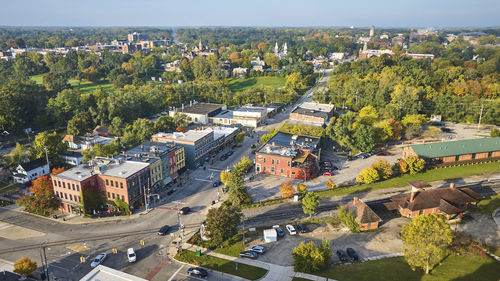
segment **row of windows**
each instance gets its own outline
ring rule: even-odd
[[[280,160],[278,159],[276,159],[276,165],[279,165],[280,164]],[[271,164],[275,164],[275,159],[271,159]],[[263,157],[263,162],[266,163],[266,157]],[[288,167],[290,167],[290,161],[287,162]]]
[[[73,182],[72,184],[68,183],[67,186],[69,190],[78,191],[80,191],[80,188],[78,184],[76,186]],[[63,181],[58,181],[54,180],[54,186],[63,187],[61,188],[66,188],[66,183]]]
[[[116,199],[114,198],[119,199],[120,199],[120,195],[118,194],[107,192],[107,197],[109,198]],[[125,201],[125,199],[124,195],[121,195],[121,200],[124,201]]]
[[[274,167],[270,167],[272,168],[270,169],[273,174],[275,172],[275,168]],[[284,170],[282,169],[281,169],[280,172],[282,175]],[[266,167],[265,168],[264,166],[263,171],[266,172]]]
[[[66,193],[56,191],[56,196],[62,199],[63,199],[71,201],[81,202],[81,200],[80,196],[69,194],[69,200],[68,198],[68,194]]]
[[[119,187],[123,189],[123,182],[114,181],[106,179],[105,182],[106,182],[106,186],[109,186],[119,188],[117,187],[121,186]]]

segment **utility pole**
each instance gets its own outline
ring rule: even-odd
[[[48,166],[49,172],[50,174],[50,165],[48,155],[48,150],[47,146],[44,146],[45,153],[46,157],[47,164]]]
[[[45,246],[42,246],[44,258],[45,264],[45,269],[47,280],[50,281],[49,272],[47,260]]]
[[[484,103],[482,103],[481,106],[479,120],[477,130],[478,132],[480,129],[481,122],[482,118],[482,115],[484,107]]]

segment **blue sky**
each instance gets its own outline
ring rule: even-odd
[[[359,0],[342,1],[334,0],[287,0],[283,1],[271,0],[203,0],[132,0],[2,0],[0,12],[0,25],[29,26],[352,26],[365,27],[371,25],[383,27],[471,27],[500,26],[500,0],[422,0],[418,1],[398,0],[377,1]]]

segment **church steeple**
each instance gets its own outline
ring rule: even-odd
[[[287,55],[288,51],[287,50],[287,43],[285,42],[283,47],[283,51],[284,55]]]
[[[277,55],[279,53],[279,49],[277,41],[274,48],[275,55],[276,54]]]
[[[202,51],[203,49],[203,47],[201,39],[200,39],[198,47],[199,51]]]

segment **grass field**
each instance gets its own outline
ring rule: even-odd
[[[236,266],[235,262],[211,256],[207,255],[203,255],[199,257],[196,256],[195,252],[185,250],[176,255],[174,259],[184,262],[208,268],[225,273],[241,277],[247,279],[252,280],[256,280],[261,278],[267,273],[266,269],[261,268],[240,263],[238,263],[238,270],[236,270]]]
[[[479,281],[498,281],[500,276],[500,264],[489,257],[462,256],[450,255],[427,276],[424,271],[418,269],[413,271],[403,257],[389,258],[376,261],[370,261],[351,265],[339,266],[333,266],[326,270],[316,273],[316,275],[335,279],[341,281],[366,281],[373,280],[396,281],[462,281],[470,280]]]
[[[82,90],[82,92],[88,92],[101,88],[105,90],[109,90],[113,89],[113,85],[106,80],[102,80],[94,83],[89,81],[83,80],[82,80],[80,84],[79,81],[75,79],[70,79],[68,82],[73,88]],[[29,77],[38,84],[42,84],[43,82],[43,76],[46,74],[38,74],[40,75],[36,75]]]
[[[213,249],[214,252],[226,255],[235,257],[239,257],[239,253],[245,250],[242,243],[242,235],[241,233],[234,236],[220,245],[218,248]],[[206,242],[201,240],[199,233],[197,233],[191,238],[190,243],[206,248],[209,248],[209,244]]]
[[[475,175],[488,174],[498,172],[500,172],[500,162],[492,162],[488,163],[469,165],[434,169],[426,171],[427,172],[412,175],[408,174],[398,177],[383,181],[370,184],[365,184],[331,190],[320,191],[316,193],[321,197],[325,197],[357,193],[373,191],[373,190],[394,187],[400,187],[408,185],[408,181],[422,180],[428,182],[457,178],[460,178]]]
[[[500,195],[496,195],[490,197],[486,199],[481,200],[477,205],[477,208],[473,209],[475,210],[486,215],[491,216],[494,210],[500,207]]]
[[[229,83],[230,89],[234,92],[243,91],[248,89],[255,88],[262,86],[268,86],[276,88],[282,88],[285,84],[285,78],[281,77],[252,77],[254,78],[238,79],[231,79]]]
[[[18,185],[3,181],[0,181],[0,195],[16,189]]]

